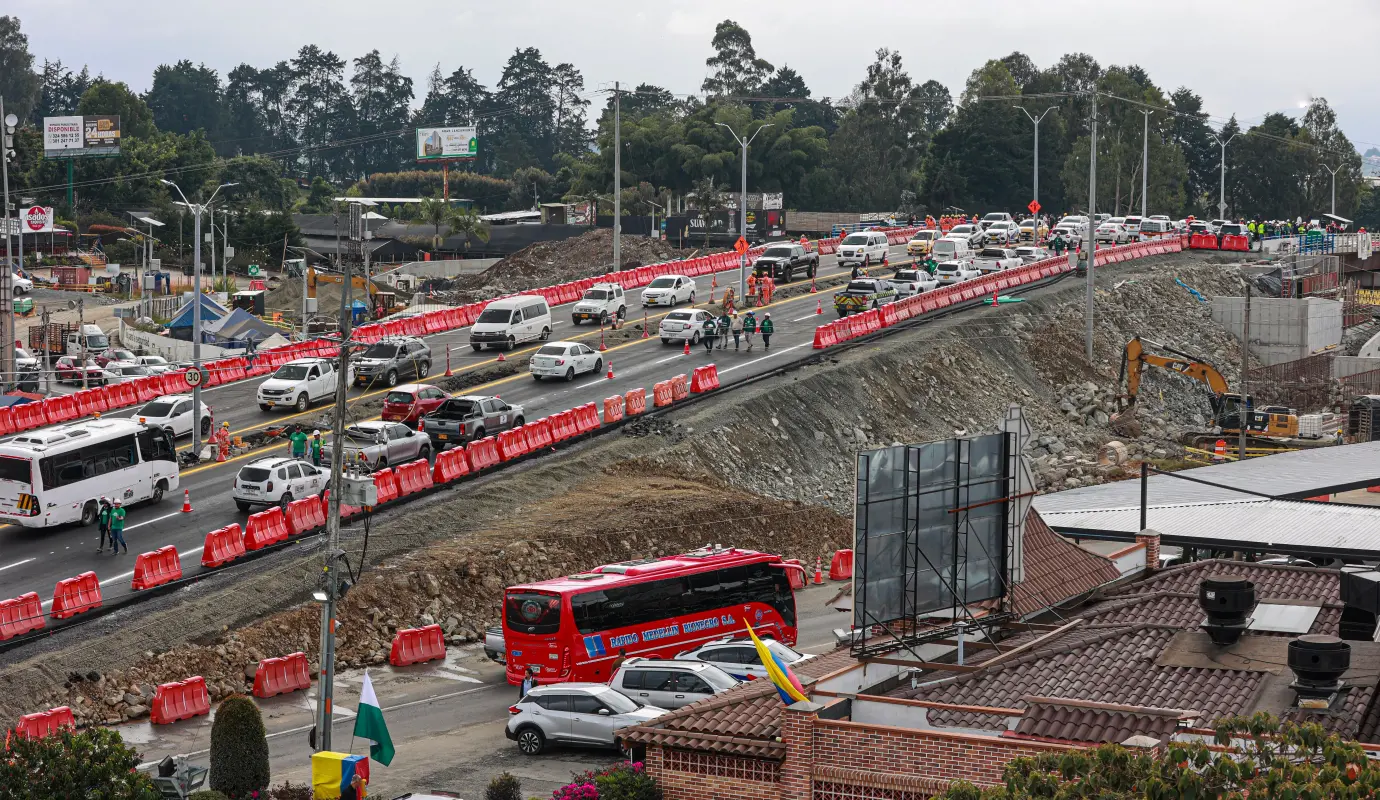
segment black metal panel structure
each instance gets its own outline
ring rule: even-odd
[[[1011,467],[1012,434],[1002,433],[862,452],[858,455],[855,505],[854,628],[872,633],[854,643],[858,656],[917,642],[936,627],[971,617],[968,605],[1005,597],[1011,584],[1009,539],[1012,529],[1010,516],[1014,482]]]

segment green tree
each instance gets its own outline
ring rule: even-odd
[[[225,109],[220,81],[216,71],[204,65],[193,65],[190,60],[180,60],[173,65],[161,64],[154,70],[152,86],[144,98],[152,113],[154,123],[159,130],[186,134],[200,129],[213,138],[220,134]]]
[[[769,62],[757,56],[749,32],[733,20],[725,19],[717,25],[710,45],[716,53],[705,61],[710,73],[702,83],[702,92],[711,95],[733,97],[757,94],[774,69]]]
[[[556,66],[553,72],[553,96],[554,100],[553,143],[553,153],[582,153],[587,149],[590,138],[587,129],[587,110],[591,102],[583,96],[584,80],[581,74],[572,64],[563,63]]]
[[[1006,63],[1000,60],[991,60],[969,77],[960,104],[949,123],[936,134],[930,153],[921,194],[927,201],[927,208],[940,210],[952,206],[982,211],[1023,207],[1029,199],[1032,145],[1027,118],[1008,100],[990,100],[985,98],[1018,96],[1019,91]],[[959,185],[963,191],[955,197]]]
[[[414,158],[414,143],[409,135],[387,135],[402,131],[409,126],[411,115],[409,106],[413,98],[412,80],[403,74],[397,57],[385,65],[376,49],[353,61],[355,72],[350,81],[353,97],[355,128],[349,134],[363,139],[354,149],[354,174],[361,177],[376,172],[395,170]]]
[[[138,752],[125,745],[119,733],[104,727],[79,731],[64,730],[40,739],[13,736],[7,743],[5,757],[0,760],[0,798],[7,800],[67,800],[72,797],[93,800],[157,800],[160,796],[147,774],[135,771],[140,761]]]
[[[1168,130],[1169,139],[1178,146],[1183,155],[1187,171],[1185,212],[1193,213],[1200,216],[1209,215],[1210,194],[1216,195],[1219,150],[1211,135],[1201,97],[1186,87],[1180,87],[1170,94],[1171,119]]]
[[[242,695],[231,695],[220,703],[212,726],[210,745],[210,788],[220,791],[232,800],[244,800],[262,793],[267,789],[270,777],[269,754],[265,730],[259,710],[251,699]]]
[[[449,225],[451,234],[461,234],[465,236],[465,247],[468,251],[472,242],[476,240],[487,243],[490,238],[490,225],[481,219],[477,212],[472,209],[457,209],[450,219]]]
[[[22,31],[18,16],[2,15],[0,19],[0,96],[6,100],[6,115],[12,113],[21,119],[27,119],[40,100],[41,79],[34,69],[34,59],[28,48],[28,37]]]
[[[328,163],[338,168],[341,151],[325,152],[324,146],[350,125],[353,109],[343,83],[344,60],[332,52],[322,50],[313,43],[302,47],[291,63],[292,91],[286,102],[285,108],[299,143],[307,148],[303,158],[308,175],[315,177],[327,170]]]
[[[495,122],[496,151],[494,170],[501,175],[510,175],[517,168],[534,165],[551,168],[556,150],[556,104],[555,93],[557,77],[552,67],[543,59],[539,50],[530,47],[516,50],[506,63],[494,96],[494,105],[507,112]]]
[[[327,213],[336,205],[333,198],[340,195],[337,189],[324,178],[318,175],[313,178],[306,198],[301,209],[304,213]]]
[[[1304,188],[1307,203],[1313,214],[1331,211],[1333,176],[1329,170],[1335,170],[1336,206],[1338,215],[1350,218],[1358,207],[1360,189],[1363,184],[1361,171],[1362,161],[1355,148],[1338,126],[1336,115],[1325,98],[1312,98],[1301,121],[1302,130],[1299,140],[1309,146],[1310,164]]]
[[[35,126],[41,125],[43,117],[70,115],[75,113],[81,97],[93,82],[87,67],[83,66],[79,74],[65,68],[61,61],[49,61],[45,59],[40,75],[40,92],[39,99],[32,113],[32,121]]]
[[[121,119],[121,143],[123,149],[125,138],[149,138],[157,131],[151,110],[142,98],[132,92],[125,83],[98,79],[84,92],[77,106],[77,113],[83,115],[119,115]]]
[[[830,165],[841,178],[836,198],[837,210],[865,210],[894,209],[900,204],[903,191],[913,189],[917,182],[917,172],[928,145],[923,116],[924,103],[919,90],[903,67],[901,55],[883,47],[877,51],[875,61],[868,67],[866,76],[855,92],[852,110],[845,114],[830,144]]]
[[[441,228],[446,227],[449,235],[462,234],[466,237],[465,245],[467,250],[472,240],[476,239],[487,242],[489,238],[488,224],[481,220],[476,212],[470,209],[458,208],[440,198],[431,197],[422,199],[415,215],[411,221],[418,224],[432,225],[434,229],[432,244],[433,249],[441,249],[443,238]]]

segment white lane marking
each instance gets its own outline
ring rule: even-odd
[[[717,371],[720,375],[738,369],[755,364],[779,354],[803,347],[811,346],[812,342],[807,342],[773,352],[748,362]]]
[[[659,365],[671,361],[685,357],[682,347],[682,352],[678,352],[674,355],[654,362],[655,365]]]
[[[792,320],[793,321],[803,321],[817,318],[818,317],[822,317],[822,315],[817,313],[811,313],[811,314]]]
[[[37,559],[31,557],[18,562],[13,563],[2,567],[0,567],[0,571],[4,571],[13,567],[21,566]]]

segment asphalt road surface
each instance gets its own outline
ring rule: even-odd
[[[617,762],[621,754],[614,750],[550,747],[540,757],[523,756],[504,734],[509,705],[516,700],[517,690],[505,682],[502,666],[486,660],[479,645],[451,649],[446,662],[402,668],[378,667],[369,670],[397,753],[389,768],[371,763],[370,797],[395,797],[409,791],[446,790],[467,798],[480,798],[491,776],[507,771],[521,778],[524,797],[544,797],[570,781],[571,774]],[[311,750],[307,736],[313,722],[315,685],[310,691],[256,701],[262,710],[268,734],[273,782],[309,783]],[[145,721],[116,727],[127,743],[139,749],[148,764],[169,755],[186,753],[194,764],[207,766],[212,717],[202,717],[157,727]],[[846,583],[809,587],[796,595],[799,618],[797,650],[820,655],[835,648],[832,628],[847,627],[848,617],[825,605]],[[354,740],[351,734],[363,671],[349,670],[337,676],[333,750],[366,754],[368,743]]]
[[[98,532],[95,526],[28,529],[12,524],[0,525],[0,599],[37,591],[49,609],[56,581],[94,570],[107,600],[129,593],[135,555],[169,545],[177,547],[186,575],[198,570],[206,532],[237,522],[243,525],[248,515],[238,511],[229,493],[234,476],[247,461],[270,454],[287,455],[287,445],[256,448],[222,464],[208,463],[181,470],[181,488],[189,490],[194,511],[181,513],[182,492],[170,493],[161,505],[130,508],[124,534],[130,553],[121,555],[97,554]],[[717,365],[722,386],[776,369],[809,352],[817,324],[837,318],[829,304],[833,289],[774,301],[769,308],[776,327],[769,352],[758,338],[753,351],[716,350],[709,355],[700,344],[684,356],[680,345],[665,347],[655,335],[610,345],[603,359],[613,364],[615,379],[586,375],[572,382],[534,381],[525,371],[464,389],[466,394],[497,394],[511,404],[522,405],[527,421],[593,401],[643,386],[650,393],[653,384],[711,362]],[[315,418],[323,409],[319,405],[301,415],[291,411],[260,412],[254,395],[264,377],[204,390],[203,401],[212,407],[216,423],[228,421],[233,435]],[[458,375],[494,364],[497,351],[473,352],[468,343],[468,328],[425,336],[433,352],[432,383],[444,375],[446,346],[450,347],[451,370]],[[598,327],[572,325],[568,306],[552,308],[553,340],[579,340],[597,348],[601,336]],[[833,255],[823,257],[817,277],[844,275]],[[381,398],[387,387],[369,390],[350,389],[350,402]],[[715,299],[720,299],[725,286],[737,284],[737,269],[719,273]],[[639,322],[643,315],[638,290],[630,293],[629,322]],[[697,299],[707,300],[711,290],[711,275],[697,278]],[[670,308],[647,309],[648,326],[653,330]],[[892,264],[904,263],[904,245],[892,247]],[[510,357],[536,351],[536,342],[506,355]],[[819,300],[825,306],[823,315],[814,314]],[[133,416],[133,408],[112,415]]]

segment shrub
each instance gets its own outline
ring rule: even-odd
[[[626,762],[597,773],[594,778],[600,800],[661,800],[661,791],[654,781],[647,773],[642,762]]]
[[[232,695],[221,702],[212,727],[210,749],[210,776],[211,788],[221,792],[230,800],[246,800],[257,797],[266,790],[270,776],[268,743],[264,726],[259,710],[252,700],[242,695]]]
[[[268,794],[269,800],[313,800],[313,788],[308,784],[294,784],[289,781],[284,781],[283,783],[270,789]]]
[[[522,800],[521,784],[520,779],[505,771],[491,779],[485,791],[485,800]]]
[[[203,789],[192,793],[188,796],[188,800],[228,800],[224,794],[218,791],[209,789]]]
[[[78,732],[67,730],[39,739],[15,736],[8,739],[6,757],[0,760],[0,797],[21,797],[33,800],[65,800],[69,798],[118,798],[122,800],[158,800],[159,794],[148,775],[134,770],[140,762],[139,753],[125,745],[119,733],[102,727]]]

